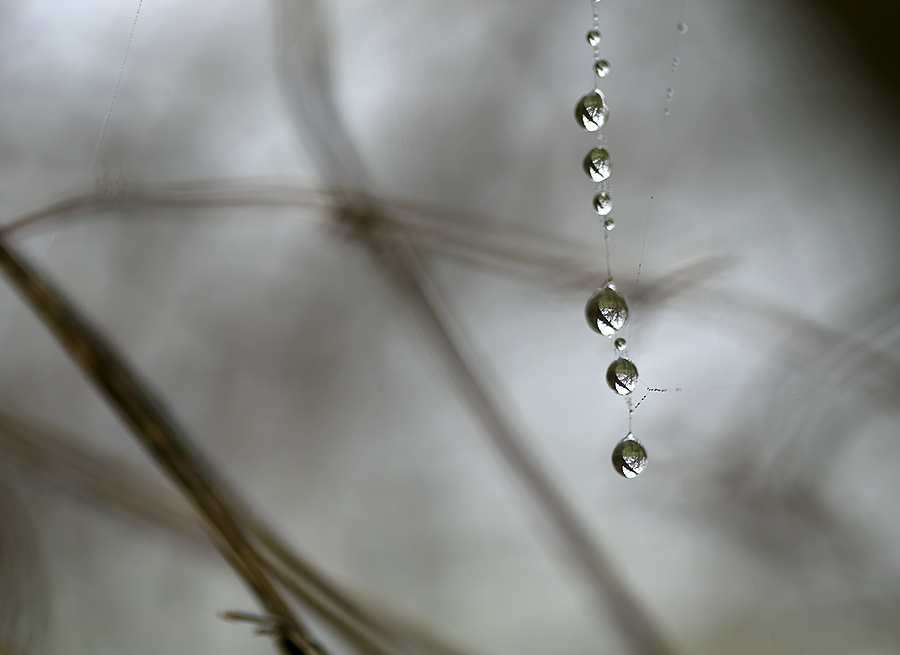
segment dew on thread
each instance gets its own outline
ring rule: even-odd
[[[575,108],[575,114],[576,122],[584,129],[589,132],[595,132],[601,129],[606,122],[609,111],[605,103],[602,93],[595,89],[581,98],[578,102]]]
[[[590,46],[594,47],[598,46],[600,42],[602,37],[601,33],[597,30],[590,30],[586,35],[586,41]]]
[[[611,162],[609,154],[606,148],[599,148],[595,147],[586,154],[583,163],[583,169],[590,179],[595,182],[601,182],[609,178],[611,171]]]
[[[612,210],[612,201],[610,196],[608,193],[601,191],[594,196],[593,202],[593,206],[596,213],[602,216],[608,215]]]
[[[609,72],[610,68],[610,63],[606,60],[600,60],[594,63],[594,71],[597,76],[602,78],[606,76]]]
[[[585,316],[590,327],[596,332],[605,336],[612,336],[627,323],[629,313],[627,304],[623,296],[619,293],[614,284],[610,281],[591,295],[585,307]]]
[[[620,395],[629,395],[635,390],[638,380],[638,372],[636,367],[633,362],[625,358],[621,357],[611,363],[607,371],[606,377],[608,385],[614,392]]]
[[[647,452],[643,445],[629,432],[622,440],[617,443],[612,452],[612,463],[615,470],[621,475],[626,478],[633,478],[641,474],[646,465],[647,459]]]

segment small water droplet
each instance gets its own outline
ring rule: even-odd
[[[625,339],[620,337],[615,340],[614,343],[616,350],[621,351],[625,350],[627,344]]]
[[[638,372],[636,367],[630,360],[620,357],[610,364],[606,376],[609,387],[615,392],[620,395],[627,395],[633,392],[636,387],[638,379]]]
[[[614,448],[612,455],[612,463],[615,470],[621,475],[626,478],[633,478],[641,474],[646,465],[647,459],[647,454],[645,449],[639,441],[635,439],[632,433],[628,433],[625,438],[618,442]]]
[[[664,107],[664,113],[665,115],[669,115],[670,114],[670,110],[667,106],[665,109]]]
[[[609,111],[605,104],[603,96],[597,89],[583,96],[578,102],[575,109],[575,114],[576,122],[584,129],[589,132],[595,132],[602,128],[607,119]]]
[[[594,208],[597,213],[602,216],[608,215],[612,209],[612,203],[610,195],[605,192],[599,192],[594,196],[593,203]]]
[[[607,282],[604,286],[596,290],[589,299],[585,308],[585,313],[588,324],[596,332],[605,336],[611,336],[625,325],[628,319],[628,307],[624,298],[618,291],[612,282]]]
[[[610,218],[607,218],[604,222],[604,226],[607,231],[612,231],[615,227],[615,223],[614,219]]]
[[[683,34],[687,33],[688,29],[688,28],[687,24],[682,21],[679,21],[676,26],[679,33]]]
[[[611,163],[608,151],[604,148],[597,148],[595,147],[586,154],[583,163],[583,168],[586,174],[595,182],[601,182],[609,178],[611,171]]]
[[[602,37],[601,33],[597,30],[590,30],[586,35],[586,41],[590,46],[595,47],[600,43]]]
[[[595,74],[599,77],[604,77],[608,74],[610,69],[610,63],[606,60],[600,60],[594,63],[594,70]]]
[[[672,87],[668,87],[666,91],[666,95],[667,99],[671,100],[673,98],[674,94],[674,90]]]

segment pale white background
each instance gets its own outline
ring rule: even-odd
[[[428,266],[506,410],[571,498],[630,586],[683,653],[893,653],[899,640],[887,627],[898,578],[897,386],[860,372],[860,344],[879,349],[879,360],[897,366],[898,193],[897,124],[839,30],[813,16],[787,13],[779,2],[608,0],[601,5],[602,52],[613,66],[602,86],[611,107],[608,135],[617,226],[611,237],[613,274],[628,295],[642,260],[641,284],[659,280],[693,260],[722,255],[731,266],[703,285],[721,296],[688,293],[633,311],[629,350],[648,386],[687,390],[649,396],[635,414],[633,429],[651,453],[647,471],[635,481],[620,479],[609,466],[609,452],[628,429],[625,405],[604,386],[611,345],[585,327],[581,308],[591,288],[571,292],[434,257]],[[115,217],[47,228],[20,243],[133,359],[232,482],[323,568],[362,596],[421,622],[476,653],[624,653],[614,626],[599,617],[451,388],[426,339],[360,247],[322,226],[328,216],[302,209],[291,215],[212,211],[159,218]],[[198,179],[276,176],[319,185],[321,172],[284,101],[276,70],[271,6],[251,1],[143,2],[99,161],[91,164],[129,39],[137,2],[0,2],[0,206],[4,220],[104,180],[131,186]],[[593,141],[574,124],[571,107],[591,85],[588,2],[349,1],[324,3],[339,109],[378,193],[487,215],[499,222],[565,237],[600,254],[603,239],[579,162]],[[16,477],[11,478],[36,525],[49,612],[36,653],[269,653],[272,644],[215,617],[217,610],[254,608],[226,567],[181,549],[163,537]],[[133,441],[11,291],[0,290],[0,405],[66,428],[96,446],[153,470]],[[738,312],[722,299],[766,303],[768,316]],[[834,522],[811,519],[801,489],[820,502]],[[671,74],[679,17],[690,26],[677,45],[680,68]],[[827,349],[804,319],[832,331]],[[668,120],[663,114],[667,86],[675,89]]]

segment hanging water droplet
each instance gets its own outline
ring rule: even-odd
[[[638,372],[636,367],[630,360],[620,357],[613,362],[608,368],[606,376],[609,387],[615,392],[620,395],[627,395],[633,392],[636,387],[638,379]]]
[[[610,231],[614,229],[615,225],[615,221],[611,218],[607,218],[604,222],[604,226],[607,231]]]
[[[605,192],[599,192],[594,196],[593,203],[594,208],[597,213],[602,216],[608,215],[612,209],[612,203],[610,195]]]
[[[626,340],[620,337],[615,340],[614,343],[616,350],[620,351],[624,351],[627,345]]]
[[[680,58],[676,56],[672,58],[672,74],[676,73],[680,63]]]
[[[672,87],[668,87],[666,91],[666,95],[667,99],[671,100],[673,98],[674,94],[674,90]]]
[[[664,107],[664,115],[668,115],[667,116],[670,114],[670,110],[667,106],[665,109]]]
[[[615,470],[621,475],[626,478],[633,478],[639,475],[644,470],[647,460],[647,454],[645,449],[641,443],[634,437],[632,433],[628,433],[625,438],[618,442],[614,448],[612,455],[612,463]]]
[[[595,29],[587,32],[586,37],[586,41],[590,46],[595,47],[600,43],[602,37],[600,32]]]
[[[688,26],[683,21],[679,21],[676,26],[679,33],[683,34],[687,33],[688,29]]]
[[[578,102],[575,109],[575,117],[578,124],[587,131],[592,132],[598,131],[605,123],[607,119],[609,111],[605,104],[603,96],[597,89],[583,96]]]
[[[604,77],[608,74],[610,69],[610,63],[606,60],[600,60],[594,63],[594,70],[595,74],[599,77]]]
[[[606,336],[611,336],[625,325],[628,319],[628,307],[624,298],[618,291],[612,282],[607,282],[604,286],[596,290],[589,299],[585,308],[585,313],[588,324],[594,331]]]
[[[583,163],[583,168],[586,174],[595,182],[601,182],[607,179],[611,173],[611,163],[608,151],[604,148],[597,148],[595,147],[586,154]]]

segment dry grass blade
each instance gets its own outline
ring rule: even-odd
[[[0,477],[0,655],[28,655],[36,651],[48,617],[40,544],[27,508],[17,496],[16,490],[4,479]]]
[[[267,576],[263,562],[234,514],[214,484],[197,454],[193,452],[186,437],[173,419],[108,342],[70,303],[0,237],[0,266],[10,281],[30,304],[89,379],[98,388],[161,468],[166,471],[195,506],[219,539],[220,550],[271,617],[283,630],[283,648],[290,651],[290,644],[311,655],[321,652]]]
[[[451,332],[452,323],[432,286],[428,283],[413,249],[401,247],[396,239],[382,238],[383,226],[378,209],[355,209],[372,213],[371,217],[359,222],[373,227],[359,236],[378,262],[432,344],[462,400],[481,424],[490,440],[554,533],[566,558],[588,583],[601,607],[610,614],[625,640],[634,652],[643,655],[669,655],[674,652],[646,610],[628,589],[576,513],[530,451],[478,374],[472,358],[465,354],[460,337]]]
[[[488,270],[559,290],[583,293],[603,277],[598,259],[580,244],[549,233],[505,225],[491,218],[457,210],[397,199],[386,199],[365,194],[354,196],[365,204],[379,206],[385,210],[380,219],[384,225],[394,228],[383,233],[385,240],[413,241],[421,251],[447,256]],[[168,212],[201,212],[207,210],[251,209],[275,212],[314,209],[312,221],[335,215],[329,210],[346,196],[345,192],[304,187],[294,183],[260,179],[214,180],[115,190],[100,190],[66,197],[39,209],[17,216],[0,229],[0,234],[8,236],[22,232],[35,233],[45,226],[112,215],[148,216],[157,218]],[[730,259],[712,251],[644,284],[633,299],[635,303],[655,305],[683,294],[701,282],[713,279],[732,264]],[[337,222],[338,229],[348,227]]]
[[[5,463],[15,469],[91,504],[162,531],[204,555],[211,553],[209,541],[192,514],[176,495],[134,470],[118,459],[95,451],[74,437],[0,410],[0,449]],[[438,638],[395,618],[388,618],[383,611],[376,611],[331,580],[304,557],[289,547],[269,528],[261,523],[248,512],[242,511],[242,515],[260,550],[272,575],[298,600],[355,644],[360,652],[375,655],[390,653],[423,653],[433,655],[460,655],[461,651],[445,644]]]

